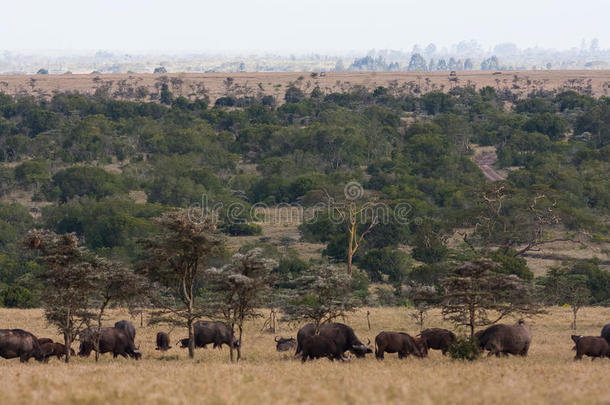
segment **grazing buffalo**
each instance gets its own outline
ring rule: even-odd
[[[610,324],[606,324],[602,329],[601,333],[601,337],[603,337],[608,343],[610,346]]]
[[[48,343],[49,342],[41,344],[41,348],[43,352],[45,360],[43,361],[48,362],[49,357],[56,356],[59,360],[64,356],[66,352],[66,348],[64,344],[54,342]],[[70,347],[70,355],[74,357],[75,353],[74,350]]]
[[[370,339],[367,345],[363,344],[356,336],[352,328],[341,323],[328,323],[320,325],[319,334],[328,338],[336,344],[338,350],[343,354],[345,351],[349,351],[358,357],[364,357],[368,353],[372,353],[372,349],[370,347]],[[297,347],[295,355],[297,355],[302,352],[302,347],[304,340],[306,337],[315,335],[315,325],[311,323],[302,327],[297,334]]]
[[[114,358],[120,355],[126,358],[129,356],[137,360],[141,358],[141,353],[135,346],[134,342],[127,336],[123,330],[112,327],[105,327],[101,329],[99,345],[99,354],[111,352]],[[82,357],[88,357],[95,348],[94,342],[95,336],[94,330],[88,328],[81,332],[80,337],[80,347],[78,355]]]
[[[590,336],[572,335],[571,337],[576,345],[576,354],[573,360],[581,360],[583,355],[590,356],[593,360],[598,357],[610,357],[610,346],[606,340],[602,337]]]
[[[452,332],[446,329],[436,328],[430,328],[424,330],[418,335],[425,343],[428,349],[441,350],[443,355],[445,355],[449,348],[456,340],[456,335]]]
[[[132,342],[135,342],[136,330],[136,329],[133,323],[127,320],[122,320],[115,323],[114,327],[121,330],[130,338]]]
[[[38,338],[38,341],[40,345],[44,344],[45,343],[53,343],[53,340],[49,338]]]
[[[156,338],[156,343],[157,345],[156,350],[165,351],[171,349],[170,343],[170,339],[168,334],[164,332],[158,332]]]
[[[5,329],[0,331],[0,357],[7,359],[19,357],[21,362],[27,362],[32,356],[38,361],[44,361],[44,355],[37,338],[32,333],[19,329],[13,329],[11,330]]]
[[[282,351],[288,351],[295,348],[296,346],[296,340],[292,337],[288,338],[278,337],[275,338],[276,346],[276,350],[281,352]]]
[[[375,355],[377,359],[384,359],[384,352],[391,353],[398,353],[398,357],[401,359],[407,357],[411,354],[421,358],[427,356],[427,349],[423,341],[420,340],[419,346],[413,337],[406,333],[398,332],[382,332],[375,337]]]
[[[475,334],[481,349],[489,351],[490,356],[495,354],[498,358],[502,354],[506,355],[511,354],[516,355],[527,356],[532,337],[531,331],[527,328],[521,319],[517,325],[510,325],[500,324],[491,326],[484,330],[480,331]]]
[[[222,345],[225,344],[230,347],[233,343],[233,348],[237,348],[239,346],[239,342],[233,335],[233,333],[230,327],[224,323],[219,321],[198,321],[193,324],[195,343],[195,348],[200,347],[205,348],[209,344],[213,344],[213,348],[222,348]],[[189,338],[179,340],[180,348],[187,348],[189,344]]]
[[[326,357],[331,360],[343,360],[343,353],[337,346],[333,340],[326,336],[320,335],[314,335],[310,336],[306,336],[303,340],[301,350],[303,364],[308,358],[311,360]]]

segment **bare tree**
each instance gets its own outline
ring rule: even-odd
[[[376,210],[376,202],[364,200],[364,193],[361,185],[355,182],[349,182],[344,189],[345,199],[338,201],[332,198],[328,192],[324,190],[327,197],[328,204],[337,215],[346,228],[348,235],[347,258],[347,274],[351,278],[353,258],[359,247],[366,237],[378,223],[378,216]],[[359,234],[359,228],[368,223],[366,229]]]

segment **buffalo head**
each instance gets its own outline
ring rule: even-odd
[[[425,340],[419,337],[414,337],[413,339],[415,342],[415,346],[416,350],[414,353],[417,357],[424,358],[422,357],[427,357],[428,353],[428,348]]]
[[[350,352],[354,354],[357,358],[363,358],[368,353],[373,353],[373,351],[371,347],[370,346],[370,339],[369,339],[367,344],[366,345],[361,343],[359,344],[354,344],[350,350]]]

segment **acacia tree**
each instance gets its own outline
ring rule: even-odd
[[[219,268],[208,269],[208,274],[214,283],[212,297],[214,297],[215,308],[227,322],[234,334],[236,326],[238,331],[237,362],[241,357],[242,339],[244,322],[248,319],[263,316],[257,311],[269,289],[270,275],[271,269],[277,265],[275,261],[262,257],[262,249],[256,248],[244,254],[239,253],[234,255],[231,263]],[[230,350],[230,357],[232,362],[234,357],[233,352],[234,348],[231,341]]]
[[[441,304],[443,317],[460,326],[467,326],[470,330],[470,338],[474,337],[475,327],[491,325],[512,314],[532,315],[540,312],[532,287],[515,275],[507,275],[494,272],[497,265],[492,261],[485,259],[480,259],[471,262],[467,262],[453,269],[442,281],[442,287],[444,292]]]
[[[91,298],[91,306],[97,325],[95,328],[90,328],[96,353],[95,356],[97,362],[99,358],[99,344],[101,336],[102,322],[106,310],[111,303],[115,304],[124,304],[128,305],[135,300],[143,299],[147,295],[149,283],[147,282],[146,278],[121,264],[103,258],[95,257],[90,264],[93,275],[93,281],[94,287]],[[90,317],[84,322],[90,327]]]
[[[325,190],[328,203],[332,210],[338,215],[339,219],[344,225],[348,233],[347,260],[347,274],[351,278],[353,258],[364,239],[378,223],[378,218],[375,201],[367,201],[363,199],[364,194],[361,185],[355,182],[351,182],[346,185],[344,189],[345,199],[341,201],[337,201],[331,197],[329,193]],[[362,233],[358,234],[359,226],[368,223],[368,226]]]
[[[25,248],[34,249],[40,251],[40,261],[45,265],[46,269],[38,274],[37,278],[45,287],[41,293],[41,300],[47,321],[51,324],[55,325],[64,338],[65,352],[65,362],[69,363],[71,345],[80,330],[93,318],[93,314],[90,310],[90,298],[96,287],[96,278],[91,263],[91,255],[83,248],[78,246],[78,239],[74,233],[59,235],[49,231],[37,230],[28,233],[23,242]]]
[[[196,293],[203,281],[203,276],[211,258],[221,255],[224,249],[224,241],[217,231],[212,217],[199,217],[196,221],[191,219],[187,210],[178,210],[166,213],[154,221],[162,228],[159,233],[149,238],[140,240],[148,256],[141,261],[141,269],[145,271],[151,281],[157,283],[159,294],[154,295],[154,303],[158,310],[153,313],[153,322],[164,322],[187,327],[189,339],[189,357],[194,358],[194,339],[193,322],[198,318],[206,314],[202,305],[196,305],[197,298]]]
[[[407,296],[413,303],[415,311],[410,316],[416,321],[420,328],[420,331],[424,329],[424,325],[427,313],[433,304],[438,303],[439,299],[439,295],[434,286],[422,285],[416,285],[408,287]]]
[[[295,280],[297,286],[296,293],[283,300],[282,309],[288,320],[301,320],[313,322],[317,334],[321,324],[331,322],[336,319],[355,309],[359,301],[352,295],[351,286],[351,278],[332,265],[324,264],[311,267],[302,276]]]
[[[573,317],[571,326],[572,330],[577,328],[577,315],[580,309],[591,302],[591,292],[587,284],[587,278],[583,275],[570,273],[568,269],[554,267],[549,270],[546,275],[538,280],[538,284],[540,288],[540,292],[545,303],[552,305],[562,305],[567,304],[571,306]]]

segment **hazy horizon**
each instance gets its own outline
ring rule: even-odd
[[[601,49],[610,47],[610,28],[606,21],[610,11],[610,3],[602,0],[581,1],[575,8],[573,2],[548,0],[532,1],[518,0],[499,8],[496,3],[479,0],[468,0],[460,2],[425,2],[380,0],[373,4],[360,0],[317,0],[288,2],[277,0],[239,0],[211,4],[182,0],[167,3],[159,0],[88,2],[65,0],[41,4],[33,0],[25,0],[4,5],[4,17],[0,29],[0,50],[37,53],[51,52],[73,54],[90,52],[101,49],[117,52],[145,53],[288,54],[305,54],[309,53],[334,54],[358,53],[373,49],[390,49],[408,52],[417,44],[423,47],[433,42],[439,50],[450,47],[461,40],[476,40],[485,52],[499,43],[512,43],[521,49],[538,47],[547,49],[566,50],[580,47],[582,42],[597,38]]]

